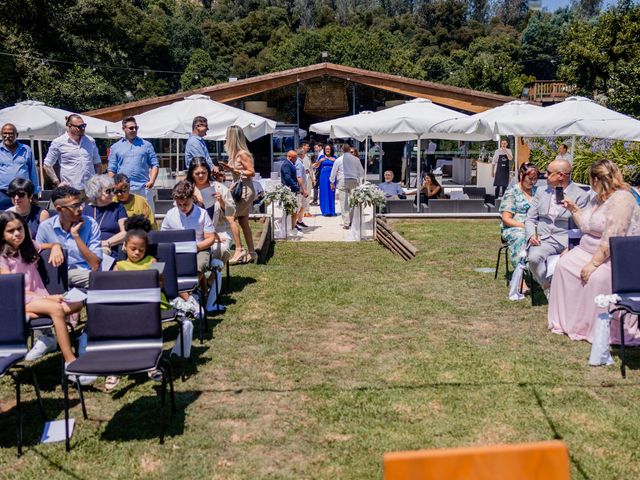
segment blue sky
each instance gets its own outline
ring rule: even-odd
[[[570,0],[542,0],[542,4],[543,8],[545,8],[550,11],[554,11],[558,8],[570,5]],[[614,4],[616,3],[616,0],[603,0],[603,6]]]

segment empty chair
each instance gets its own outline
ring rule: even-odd
[[[22,367],[17,364],[25,358],[27,351],[25,315],[25,290],[23,274],[6,274],[0,276],[0,298],[2,298],[2,314],[0,318],[0,378],[7,374],[11,376],[15,384],[16,398],[17,442],[18,455],[22,455],[22,411],[20,389],[20,376],[15,370]],[[35,372],[32,367],[31,372],[36,394],[42,417],[46,421],[45,413]]]
[[[404,200],[387,200],[386,207],[386,213],[415,213],[415,201],[410,199]]]
[[[487,211],[485,205],[484,198],[479,199],[456,200],[457,204],[457,213],[483,213]]]
[[[68,385],[70,375],[118,376],[150,372],[158,369],[162,375],[162,384],[159,392],[161,405],[161,420],[160,443],[164,443],[164,409],[167,380],[169,384],[173,412],[175,413],[175,402],[170,364],[162,355],[162,335],[160,305],[159,273],[155,270],[138,271],[91,272],[87,294],[87,325],[86,329],[88,340],[86,353],[67,365],[63,377],[66,449],[70,451]],[[85,420],[87,414],[81,387],[78,382],[78,390]]]
[[[486,190],[484,187],[476,187],[466,186],[464,187],[463,188],[463,193],[467,195],[470,199],[480,199],[485,200]]]
[[[619,319],[621,371],[622,377],[626,379],[624,321],[627,314],[640,315],[640,268],[640,237],[634,236],[626,237],[611,237],[609,241],[610,245],[612,292],[622,298],[611,308],[610,313],[621,312]]]
[[[157,200],[163,201],[164,200],[169,200],[173,201],[172,194],[172,189],[169,189],[161,188],[156,190],[157,194]]]
[[[429,202],[429,213],[446,213],[448,214],[453,213],[457,213],[457,205],[456,200],[444,199],[431,199]]]

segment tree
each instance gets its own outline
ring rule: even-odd
[[[217,68],[208,52],[202,49],[195,49],[192,53],[187,66],[184,72],[180,78],[180,86],[181,90],[189,90],[215,84],[218,76]]]
[[[559,61],[558,49],[565,41],[565,36],[571,20],[571,12],[567,9],[561,9],[552,14],[544,11],[536,12],[531,16],[527,25],[521,34],[522,50],[522,59],[524,71],[538,79],[547,80],[555,79]]]

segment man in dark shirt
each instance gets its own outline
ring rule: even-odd
[[[297,197],[300,192],[300,186],[297,179],[295,164],[297,160],[297,153],[294,149],[287,152],[287,161],[283,162],[281,166],[280,176],[282,185],[288,187]],[[297,212],[292,213],[292,233],[297,236],[301,235],[302,229],[296,225],[297,217]]]

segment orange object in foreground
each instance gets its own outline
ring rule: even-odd
[[[383,457],[384,471],[384,480],[536,480],[570,480],[568,449],[562,441],[546,441],[531,443],[470,447],[450,449],[424,450],[386,453]]]

